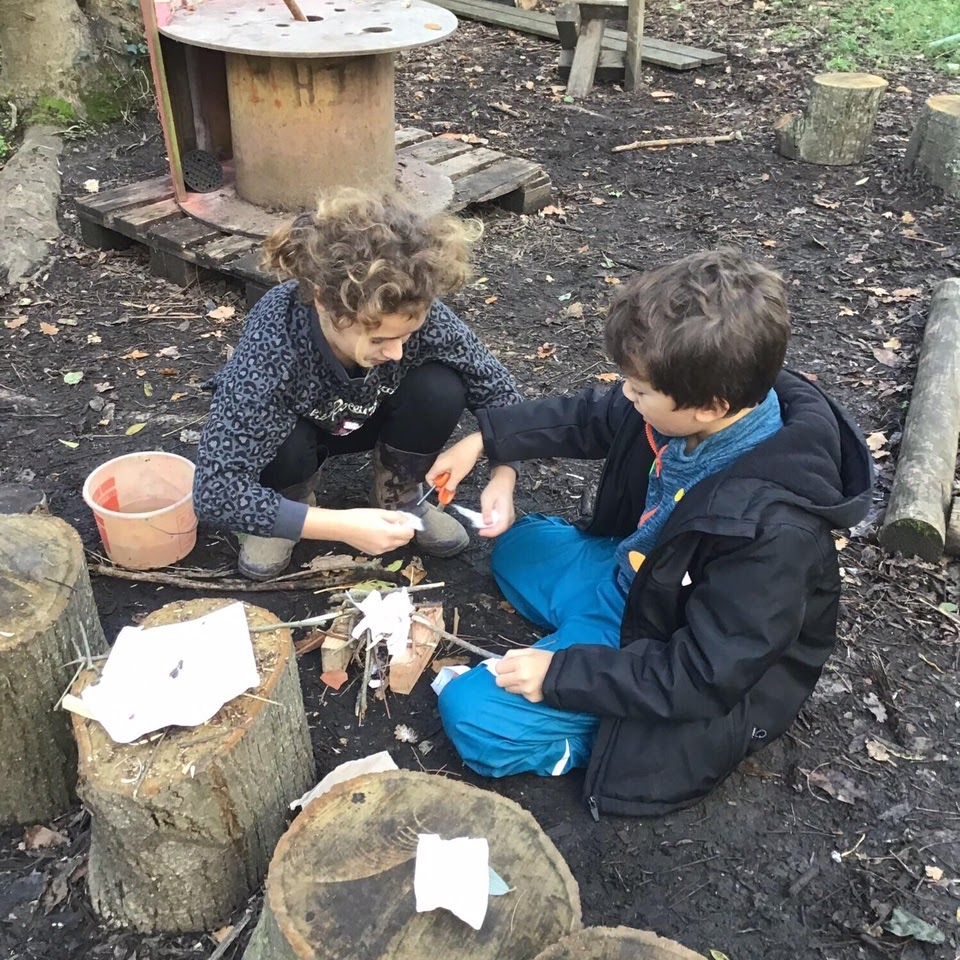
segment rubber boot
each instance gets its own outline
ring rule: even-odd
[[[425,529],[417,532],[414,538],[417,544],[425,553],[439,557],[451,557],[459,553],[469,545],[469,535],[462,525],[453,517],[427,502],[416,504],[424,492],[422,480],[438,454],[424,454],[402,451],[378,441],[373,454],[374,481],[372,497],[373,504],[381,509],[404,510],[420,517]]]
[[[251,535],[241,535],[241,548],[238,560],[238,569],[241,575],[253,580],[262,581],[270,580],[280,575],[289,565],[294,547],[297,541],[274,537],[266,537]],[[310,479],[280,492],[285,498],[308,504],[311,508],[316,505],[315,485],[319,477],[319,470]]]

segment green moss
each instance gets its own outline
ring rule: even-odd
[[[88,92],[81,97],[86,113],[86,119],[92,124],[103,124],[113,122],[121,118],[124,111],[124,104],[117,88],[110,88]]]
[[[43,122],[63,124],[71,123],[77,119],[77,113],[74,107],[67,101],[59,98],[43,97],[36,104],[28,119],[31,123]]]

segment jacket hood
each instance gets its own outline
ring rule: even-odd
[[[804,377],[785,370],[777,379],[775,389],[780,402],[783,427],[774,435],[744,455],[726,470],[704,481],[692,490],[694,512],[737,521],[757,520],[762,509],[772,502],[789,503],[826,520],[835,529],[851,528],[865,517],[871,505],[874,476],[872,458],[860,431],[845,410]]]

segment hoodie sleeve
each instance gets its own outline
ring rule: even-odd
[[[805,616],[805,600],[825,562],[813,532],[785,524],[766,529],[757,538],[737,546],[705,563],[701,580],[692,591],[686,603],[687,624],[664,643],[644,639],[617,650],[593,645],[574,645],[554,655],[543,685],[544,700],[554,707],[610,717],[683,722],[727,715],[796,639]]]

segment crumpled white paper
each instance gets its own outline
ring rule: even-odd
[[[398,769],[390,754],[386,750],[366,757],[341,763],[320,780],[317,785],[298,799],[290,803],[290,809],[305,808],[313,800],[327,793],[335,786],[361,775],[394,771]]]
[[[404,524],[419,532],[424,530],[424,524],[422,519],[418,516],[408,511],[396,511],[398,515],[402,518]]]
[[[495,525],[499,520],[499,513],[495,509],[491,511],[491,524],[485,523],[482,512],[472,510],[452,503],[450,507],[456,511],[471,523],[477,529],[486,529]]]
[[[171,725],[190,727],[200,725],[214,716],[224,704],[248,690],[259,686],[260,681],[243,603],[234,603],[194,620],[149,628],[125,627],[118,636],[103,667],[100,682],[83,690],[80,698],[115,742],[130,743],[146,734]]]
[[[360,638],[364,632],[369,630],[375,642],[385,639],[389,656],[395,656],[403,652],[407,646],[414,607],[406,588],[382,595],[377,591],[372,591],[356,605],[363,616],[351,632],[354,639]]]
[[[489,844],[486,838],[456,838],[448,841],[435,834],[418,835],[414,883],[417,912],[424,912],[440,908],[447,909],[476,930],[480,930],[486,914],[490,889]]]

